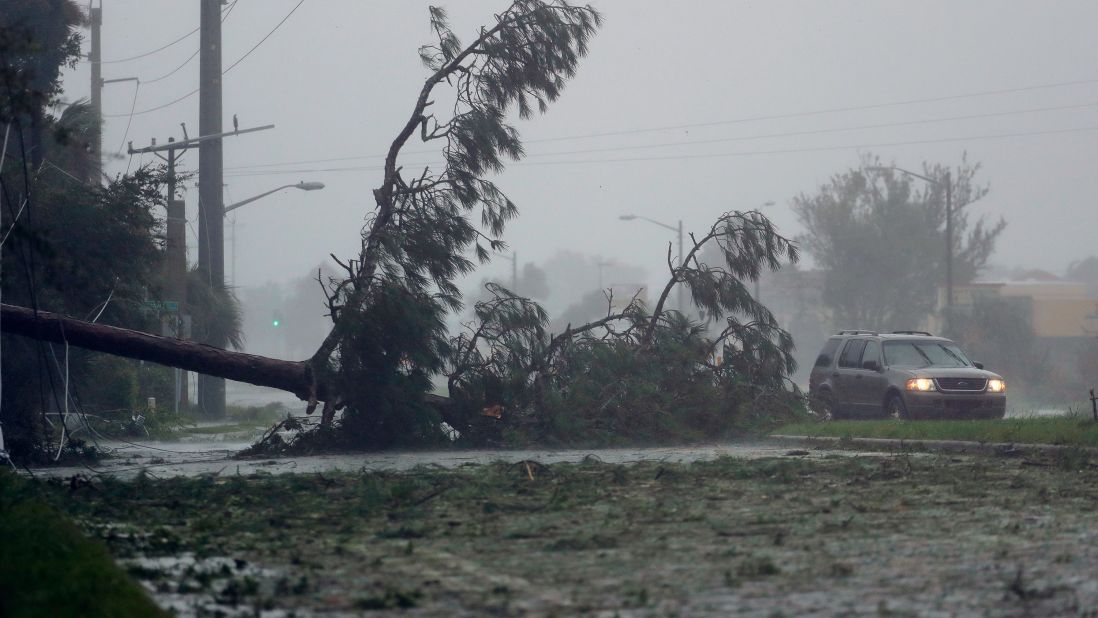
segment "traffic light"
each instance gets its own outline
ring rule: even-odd
[[[280,327],[283,321],[281,311],[275,310],[272,317],[271,323],[272,327],[276,328]]]

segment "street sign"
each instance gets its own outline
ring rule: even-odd
[[[141,306],[143,310],[154,311],[161,313],[179,313],[179,301],[142,301]]]

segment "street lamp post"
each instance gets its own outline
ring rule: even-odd
[[[678,247],[678,263],[680,267],[683,265],[683,224],[680,218],[677,227],[643,216],[631,214],[626,215],[621,215],[619,219],[626,221],[638,219],[644,220],[677,233]],[[679,312],[685,314],[683,291],[683,287],[680,281],[677,290],[677,307]]]
[[[871,166],[864,169],[875,171],[884,171],[888,170],[895,171],[924,180],[932,185],[944,187],[946,202],[946,227],[945,234],[946,252],[945,256],[946,270],[946,291],[945,324],[947,332],[951,332],[954,294],[953,294],[953,239],[952,226],[953,222],[952,193],[952,185],[951,170],[947,169],[944,181],[931,178],[927,176],[894,166]]]
[[[325,187],[324,183],[316,182],[308,182],[302,181],[295,184],[284,185],[244,200],[239,201],[224,207],[224,212],[227,213],[240,207],[287,188],[295,188],[306,191],[319,190]]]
[[[295,184],[284,185],[271,190],[226,206],[223,211],[227,215],[228,212],[282,190],[289,188],[294,188],[306,191],[321,190],[326,186],[320,182],[308,182],[302,181]],[[234,287],[236,282],[235,274],[236,256],[236,238],[235,227],[236,223],[235,217],[231,223],[232,229],[231,245],[232,255],[232,280]]]
[[[756,278],[754,282],[754,295],[755,301],[761,303],[761,295],[760,278]],[[771,200],[761,204],[761,207],[766,207],[773,206],[775,202]]]
[[[199,394],[199,402],[204,405],[209,402],[215,416],[223,416],[225,407],[225,379],[212,376],[200,375],[198,380]],[[295,188],[306,191],[324,189],[324,184],[319,182],[306,182],[302,181],[296,184],[285,185],[224,207],[223,212],[225,213],[287,188]],[[235,263],[235,245],[236,237],[233,233],[233,255]],[[232,280],[235,286],[235,272]]]

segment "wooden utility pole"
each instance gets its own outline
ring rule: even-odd
[[[175,337],[182,339],[189,337],[184,331],[187,297],[186,284],[187,268],[186,245],[186,210],[184,201],[175,199],[177,188],[176,164],[180,155],[187,150],[197,146],[200,150],[205,143],[221,143],[221,138],[271,129],[274,124],[257,127],[189,138],[180,141],[170,138],[167,144],[157,145],[154,139],[150,146],[134,150],[131,142],[128,148],[128,154],[153,154],[163,159],[167,165],[166,265],[165,276],[167,300],[177,303]],[[188,378],[184,373],[178,377],[178,403],[183,406],[188,403]],[[200,248],[203,238],[200,232]],[[198,378],[201,385],[202,376]]]
[[[223,153],[221,139],[212,139],[199,144],[199,225],[198,234],[199,258],[198,263],[200,272],[207,278],[211,288],[219,290],[224,288]],[[200,0],[200,87],[199,120],[200,136],[210,136],[222,133],[222,56],[221,33],[221,0]],[[201,374],[198,379],[198,405],[208,417],[220,418],[225,415],[225,379]],[[203,333],[203,343],[223,349],[228,345],[224,338]]]
[[[167,299],[176,301],[178,309],[173,317],[174,335],[180,339],[186,338],[184,326],[184,317],[187,313],[186,305],[187,301],[186,277],[187,273],[186,212],[185,201],[176,199],[177,178],[176,173],[177,149],[171,147],[167,152],[167,168],[166,235],[165,249],[166,254],[164,280]],[[176,391],[174,399],[174,408],[177,414],[180,406],[186,407],[189,402],[188,373],[176,368]],[[174,138],[169,138],[170,145],[175,142]]]
[[[102,8],[91,7],[89,2],[89,16],[91,35],[90,51],[89,56],[91,78],[90,89],[90,100],[94,116],[92,146],[94,150],[92,175],[92,182],[97,185],[101,183],[103,162],[102,157],[102,125],[103,121],[102,98],[103,81],[102,74],[101,37],[102,15]]]
[[[953,263],[953,216],[952,193],[952,179],[951,170],[947,169],[944,182],[945,190],[946,214],[946,291],[945,336],[955,336],[952,330],[953,326],[954,292]]]

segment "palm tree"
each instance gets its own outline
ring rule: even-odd
[[[47,117],[47,123],[53,135],[53,140],[48,140],[44,145],[45,158],[64,172],[86,183],[95,183],[99,180],[91,177],[97,166],[94,139],[97,120],[93,109],[87,99],[81,99],[66,106],[58,117]]]
[[[242,349],[244,343],[242,310],[239,301],[230,289],[213,285],[202,271],[195,267],[189,271],[187,281],[187,308],[192,320],[192,341],[225,341],[234,349]]]

